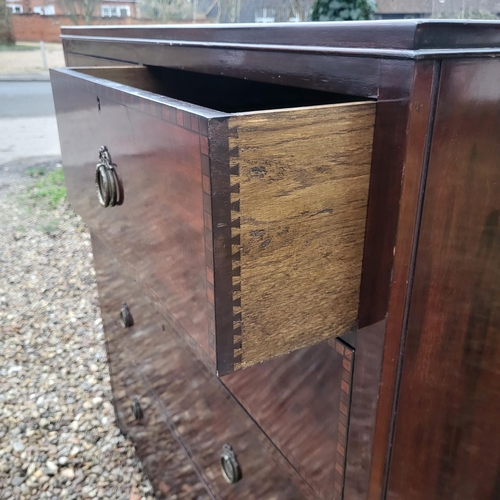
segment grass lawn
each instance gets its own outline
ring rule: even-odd
[[[56,208],[65,197],[66,193],[63,170],[60,168],[46,172],[44,168],[30,168],[27,173],[32,177],[35,178],[35,182],[29,191],[29,197],[34,200],[40,200],[46,203],[52,209]]]
[[[20,44],[4,44],[0,43],[0,52],[3,51],[28,51],[39,50],[39,46],[26,45]]]

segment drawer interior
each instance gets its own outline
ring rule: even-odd
[[[263,110],[291,108],[352,102],[366,101],[366,98],[359,98],[351,96],[309,89],[260,82],[243,79],[166,68],[137,66],[126,67],[105,67],[77,68],[76,71],[92,76],[109,80],[118,83],[219,111],[227,113],[236,113]]]

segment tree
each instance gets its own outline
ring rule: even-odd
[[[374,13],[376,9],[376,3],[372,0],[317,0],[313,7],[311,18],[314,21],[337,21],[360,20],[365,20],[372,19]]]
[[[297,18],[301,21],[307,21],[311,12],[311,7],[313,4],[313,2],[306,0],[290,0],[290,12],[291,16],[288,17],[293,17]]]
[[[217,7],[217,11],[216,22],[229,23],[234,23],[239,21],[242,7],[242,0],[216,0],[218,1],[213,5]]]
[[[307,21],[310,17],[312,7],[314,3],[314,0],[262,0],[255,2],[255,6],[258,7],[261,13],[264,6],[267,8],[268,14],[274,17],[275,22],[287,22],[292,18],[299,21]]]
[[[98,7],[102,2],[99,0],[57,0],[62,10],[71,20],[75,25],[78,24],[78,18],[83,17],[87,25],[93,24],[93,18],[95,15]]]
[[[192,3],[188,0],[140,0],[139,4],[142,18],[157,20],[162,22],[166,22],[170,20],[192,20],[195,13],[195,3]]]
[[[6,4],[6,0],[0,0],[0,43],[14,43],[14,39],[10,17],[10,10]]]
[[[257,16],[263,15],[265,11],[267,16],[273,19],[273,22],[287,22],[292,18],[295,20],[304,21],[308,20],[314,0],[206,0],[198,0],[200,6],[200,11],[208,17],[222,23],[246,22],[253,21]],[[201,8],[206,3],[207,8]]]

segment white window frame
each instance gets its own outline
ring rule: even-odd
[[[14,15],[15,14],[23,13],[23,6],[19,4],[12,4],[8,3],[7,6],[11,11]]]
[[[255,22],[258,23],[274,23],[275,21],[275,13],[273,9],[268,9],[264,7],[262,10],[262,15],[260,15],[260,11],[256,11],[255,14]]]
[[[131,11],[130,6],[124,5],[106,5],[101,5],[101,17],[127,17],[131,17]],[[126,10],[126,15],[122,16],[122,10]]]
[[[55,6],[53,5],[47,5],[45,6],[34,6],[33,8],[33,12],[42,15],[46,15],[50,16],[51,15],[55,15]]]

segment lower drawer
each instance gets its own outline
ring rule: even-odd
[[[132,438],[154,485],[159,488],[162,482],[172,488],[178,488],[184,484],[194,488],[202,488],[192,484],[192,475],[186,480],[177,477],[177,466],[171,467],[168,473],[169,481],[156,476],[165,473],[163,469],[149,465],[167,463],[173,455],[168,443],[175,441],[213,497],[223,499],[294,500],[317,497],[311,489],[222,385],[191,352],[145,298],[140,287],[122,271],[112,254],[96,236],[92,238],[103,322],[105,331],[118,418],[122,427]],[[236,461],[225,460],[226,472],[233,466],[241,475],[241,480],[230,484],[224,476],[221,460],[226,445],[231,445]],[[130,312],[129,323],[134,323],[126,329],[120,321],[120,311],[125,301]],[[135,421],[130,409],[135,397],[142,409],[142,419]],[[170,437],[164,448],[159,444],[159,437],[168,433]],[[183,464],[179,461],[179,474],[183,475]],[[148,446],[155,441],[154,451]]]
[[[113,384],[113,394],[115,409],[119,427],[132,441],[154,486],[158,498],[166,498],[208,500],[211,496],[206,486],[197,473],[185,453],[169,430],[153,397],[149,395],[146,388],[131,367],[130,362],[121,350],[117,349],[113,351],[108,350]]]

